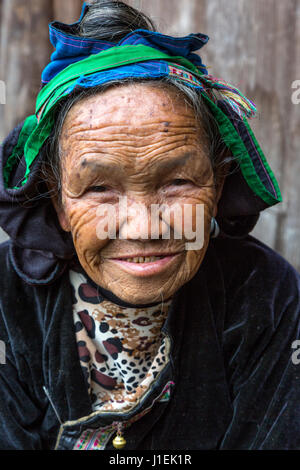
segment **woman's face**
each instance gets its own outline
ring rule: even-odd
[[[145,304],[171,297],[178,289],[195,275],[204,257],[209,240],[211,217],[215,215],[221,189],[216,192],[213,173],[208,154],[207,143],[192,110],[176,92],[140,84],[133,84],[111,88],[100,94],[84,99],[73,106],[68,114],[64,124],[60,141],[62,164],[62,202],[56,206],[62,229],[71,232],[79,260],[85,271],[95,283],[111,291],[122,300],[132,303]],[[191,244],[188,250],[186,242],[193,242],[186,233],[189,228],[200,232],[204,226],[204,240],[201,246]],[[181,210],[182,219],[171,210],[168,218],[165,211],[158,218],[158,226],[154,223],[156,205],[163,205]],[[204,216],[200,227],[196,217],[197,205],[203,205]],[[190,208],[184,213],[184,204]]]

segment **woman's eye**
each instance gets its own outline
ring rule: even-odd
[[[95,192],[99,192],[98,193],[106,191],[108,188],[104,186],[100,185],[96,185],[98,186],[93,186],[89,188],[89,191]]]
[[[174,180],[170,183],[177,186],[178,186],[186,184],[189,184],[190,182],[189,180],[181,179],[178,179],[180,178]]]

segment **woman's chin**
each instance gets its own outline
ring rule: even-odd
[[[173,295],[169,293],[165,293],[163,289],[160,289],[155,292],[153,289],[150,294],[145,295],[145,293],[137,292],[136,291],[131,293],[129,292],[125,292],[122,290],[116,289],[111,291],[114,295],[124,302],[131,304],[138,305],[145,305],[151,304],[162,301],[162,299],[165,301]]]
[[[145,305],[168,300],[187,282],[194,276],[199,267],[202,257],[199,257],[199,253],[191,259],[186,253],[181,253],[177,255],[160,261],[155,263],[152,262],[140,264],[136,264],[116,259],[106,259],[92,269],[90,265],[85,264],[84,269],[92,280],[98,285],[104,289],[109,291],[118,298],[124,302],[137,305]]]
[[[109,278],[107,276],[104,283],[103,278],[97,282],[94,278],[93,280],[103,288],[109,291],[118,298],[124,302],[136,305],[145,305],[154,303],[169,299],[181,286],[175,276],[171,276],[169,279],[159,280],[157,278],[156,282],[144,278],[140,280],[121,278],[116,282],[115,277]]]

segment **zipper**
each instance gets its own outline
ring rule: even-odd
[[[44,393],[45,393],[53,409],[58,420],[61,426],[63,423],[54,404],[48,391],[46,387],[47,386],[43,386]]]

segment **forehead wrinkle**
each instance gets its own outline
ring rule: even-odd
[[[182,134],[188,134],[197,132],[198,130],[197,126],[192,122],[188,122],[186,121],[184,125],[169,121],[167,127],[165,124],[166,120],[154,122],[154,120],[148,123],[143,121],[135,123],[128,123],[128,119],[127,122],[120,122],[111,124],[105,123],[86,122],[79,126],[72,125],[70,130],[66,128],[62,134],[62,137],[69,141],[70,137],[78,142],[83,142],[96,143],[100,141],[113,141],[116,136],[124,140],[150,138],[154,136],[160,137],[173,137]]]

